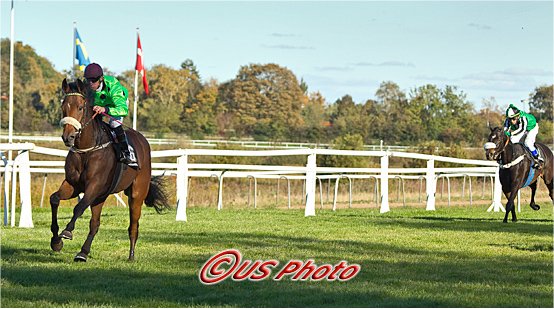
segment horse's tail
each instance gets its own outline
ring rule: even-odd
[[[167,194],[165,188],[165,182],[162,176],[156,176],[151,178],[149,190],[147,195],[145,199],[145,204],[149,207],[154,207],[159,214],[165,209],[170,209],[171,207],[169,204]]]

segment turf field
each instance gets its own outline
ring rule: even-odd
[[[120,207],[105,207],[100,228],[87,263],[73,263],[73,256],[78,252],[88,233],[89,211],[78,221],[73,241],[66,241],[62,253],[50,251],[50,208],[34,208],[33,213],[35,229],[1,228],[1,307],[553,307],[553,218],[551,205],[543,203],[543,208],[536,213],[525,206],[517,223],[502,224],[503,214],[485,212],[486,206],[440,208],[433,212],[410,208],[397,208],[386,214],[379,214],[378,209],[363,209],[317,210],[317,217],[304,218],[302,209],[225,209],[218,211],[212,208],[196,207],[188,209],[188,223],[174,221],[175,211],[159,215],[149,208],[143,209],[135,262],[128,262],[128,211]],[[271,277],[257,282],[225,280],[218,284],[208,286],[201,283],[198,274],[204,263],[214,254],[230,248],[238,249],[246,260],[278,260],[282,266],[291,259],[305,261],[312,258],[317,265],[336,264],[342,260],[362,266],[359,275],[348,281],[293,281],[288,277],[276,282]],[[60,209],[60,226],[64,227],[73,212],[68,206]]]

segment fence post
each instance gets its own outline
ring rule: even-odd
[[[500,182],[499,172],[499,168],[497,168],[495,173],[494,190],[493,195],[493,199],[492,203],[488,209],[487,208],[487,212],[494,211],[494,212],[498,212],[500,211],[505,212],[505,210],[501,202],[502,190],[502,186]]]
[[[435,203],[436,185],[436,181],[434,169],[434,160],[432,159],[427,161],[426,184],[427,199],[426,210],[435,210]]]
[[[177,206],[176,221],[187,221],[186,209],[187,205],[188,191],[188,156],[189,155],[185,154],[177,158],[177,175],[176,184]]]
[[[305,212],[305,216],[315,216],[315,204],[316,182],[316,155],[317,154],[313,153],[308,156],[307,165],[305,186],[306,198]]]
[[[389,205],[388,192],[388,172],[389,160],[388,153],[385,153],[385,155],[381,157],[381,202],[380,213],[385,213],[389,211],[390,211]]]
[[[4,154],[4,152],[1,152],[1,157],[4,164],[4,178],[3,182],[4,186],[3,192],[4,214],[4,226],[8,225],[9,218],[10,192],[9,187],[11,180],[11,172],[9,164],[10,162]]]
[[[24,150],[17,156],[20,158],[19,169],[19,182],[20,190],[21,212],[20,216],[19,227],[26,228],[33,228],[32,213],[31,186],[31,176],[29,158],[29,150]]]

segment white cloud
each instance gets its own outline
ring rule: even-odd
[[[473,23],[469,23],[468,26],[474,28],[478,29],[479,30],[491,30],[492,28],[491,26],[483,24]]]
[[[287,33],[271,33],[270,36],[277,37],[293,37],[297,36],[295,34]]]
[[[414,63],[409,62],[393,61],[385,61],[380,63],[362,62],[354,63],[351,65],[358,66],[365,66],[386,67],[415,67]]]
[[[276,49],[296,50],[314,50],[315,48],[311,46],[300,46],[284,44],[270,45],[262,44],[261,46],[265,48]]]

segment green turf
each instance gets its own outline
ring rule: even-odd
[[[66,241],[62,253],[52,252],[49,247],[50,209],[33,209],[34,229],[1,228],[1,307],[553,307],[553,239],[552,206],[544,205],[538,213],[526,208],[519,216],[520,222],[502,224],[502,213],[488,213],[482,208],[443,208],[430,212],[420,209],[400,208],[383,215],[374,209],[341,209],[336,212],[318,209],[316,217],[305,218],[301,209],[224,209],[192,208],[188,210],[189,223],[176,222],[174,211],[160,215],[147,208],[143,209],[135,262],[127,262],[128,246],[127,228],[128,216],[126,209],[110,207],[104,209],[100,231],[95,240],[88,263],[71,262],[88,234],[89,211],[78,221],[73,241]],[[362,265],[358,276],[347,282],[295,282],[287,278],[279,282],[268,279],[259,282],[226,280],[220,284],[207,286],[200,283],[197,272],[212,254],[231,248],[239,249],[245,259],[278,260],[282,265],[291,259],[303,260],[314,259],[316,264],[335,264],[342,260]],[[64,227],[71,215],[71,208],[61,208],[59,225]]]

